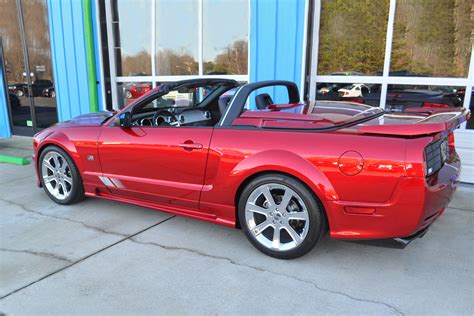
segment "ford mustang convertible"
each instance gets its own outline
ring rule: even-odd
[[[277,258],[295,258],[308,252],[327,234],[336,239],[353,240],[379,239],[395,241],[404,245],[425,233],[428,228],[443,212],[454,193],[460,173],[460,162],[454,147],[454,130],[471,115],[466,109],[414,109],[406,113],[388,113],[379,108],[358,103],[329,101],[301,102],[297,85],[287,81],[268,81],[239,85],[236,81],[223,79],[194,79],[163,84],[135,100],[121,111],[82,115],[39,132],[34,139],[35,160],[39,184],[53,201],[60,204],[72,204],[87,196],[120,201],[242,229],[249,240],[260,251]],[[272,95],[283,98],[285,102],[273,102]]]

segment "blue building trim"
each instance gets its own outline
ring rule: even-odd
[[[276,79],[294,81],[302,90],[301,83],[302,67],[305,12],[305,0],[277,0],[273,1],[261,0],[251,0],[250,5],[250,82]],[[274,88],[268,93],[272,93],[276,103],[281,102],[285,102],[286,92],[282,89]]]
[[[66,1],[48,0],[49,22],[51,46],[56,95],[59,121],[66,120],[78,115],[90,112],[86,51],[84,35],[83,10],[82,1]]]
[[[2,67],[0,67],[0,138],[4,138],[11,137],[11,130],[9,122],[8,101],[7,102],[8,92],[3,88],[7,86],[6,85],[4,81],[4,75]]]

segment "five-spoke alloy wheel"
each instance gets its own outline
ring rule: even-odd
[[[71,204],[83,198],[84,192],[80,176],[74,163],[64,150],[54,146],[50,146],[41,153],[38,166],[40,173],[40,180],[45,191],[51,199],[60,204]]]
[[[239,203],[239,219],[242,227],[251,243],[261,251],[274,257],[288,259],[299,257],[312,249],[325,232],[325,220],[321,208],[309,189],[298,181],[288,176],[277,174],[270,174],[255,179],[249,183],[242,193]]]

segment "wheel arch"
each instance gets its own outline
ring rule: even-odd
[[[262,176],[274,174],[286,176],[291,178],[299,182],[307,188],[312,194],[316,202],[322,211],[325,223],[325,229],[329,229],[329,224],[327,212],[325,205],[322,199],[314,189],[305,181],[299,178],[294,175],[287,172],[276,169],[268,169],[253,173],[247,176],[240,184],[237,189],[235,193],[234,199],[235,211],[235,224],[236,228],[241,229],[241,225],[238,214],[238,210],[239,200],[246,186],[252,181]]]
[[[44,140],[38,145],[37,154],[36,168],[39,168],[40,158],[42,153],[46,148],[51,146],[55,146],[65,151],[73,161],[75,165],[81,174],[84,169],[80,157],[74,144],[65,134],[61,133],[54,133]]]

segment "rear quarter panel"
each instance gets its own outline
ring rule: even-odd
[[[201,208],[211,208],[219,217],[224,216],[227,221],[234,221],[236,218],[229,218],[235,209],[235,199],[239,186],[247,179],[258,172],[275,171],[287,173],[301,180],[312,189],[324,205],[330,200],[376,203],[381,203],[389,200],[400,177],[405,175],[405,139],[362,135],[336,132],[328,133],[265,130],[257,129],[217,128],[214,132],[210,147],[205,184],[201,197]],[[357,151],[364,159],[364,166],[361,172],[354,176],[346,176],[339,170],[338,160],[343,153],[350,150]]]

